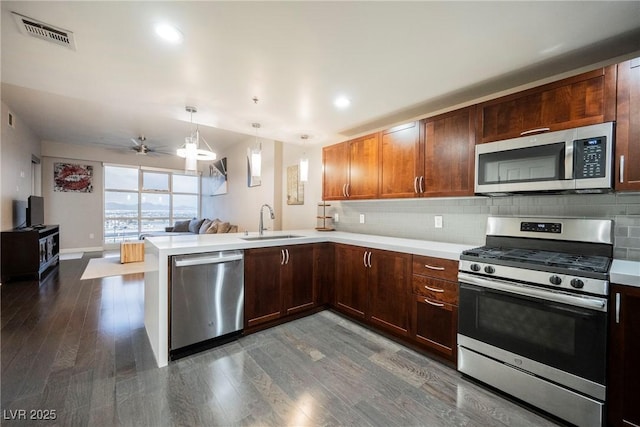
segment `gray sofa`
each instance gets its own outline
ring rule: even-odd
[[[217,218],[213,220],[205,218],[198,219],[194,218],[194,219],[182,221],[176,221],[174,226],[166,227],[164,231],[156,231],[143,233],[138,237],[141,240],[147,237],[180,235],[199,234],[211,234],[234,233],[238,231],[237,225],[233,225],[228,222],[223,221]]]

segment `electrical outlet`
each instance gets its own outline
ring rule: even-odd
[[[89,236],[90,239],[94,239],[95,235],[94,237],[94,233],[90,233]]]
[[[441,215],[437,215],[435,216],[434,217],[434,227],[437,228],[443,228],[443,218]]]
[[[335,223],[339,222],[339,215],[338,213],[334,213],[334,222],[337,222]]]
[[[364,224],[365,222],[365,214],[360,214],[359,216],[359,220],[360,224]]]

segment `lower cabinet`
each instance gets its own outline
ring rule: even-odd
[[[245,329],[247,329],[276,320],[283,316],[296,313],[313,308],[316,300],[313,269],[314,263],[314,245],[295,245],[293,246],[252,249],[245,250]]]
[[[336,246],[335,307],[340,311],[357,319],[361,319],[396,335],[408,336],[410,320],[408,295],[409,291],[411,264],[411,256],[407,254],[339,244]]]
[[[620,285],[612,285],[611,290],[610,312],[609,357],[607,395],[608,426],[640,426],[640,357],[640,288]]]
[[[424,346],[444,358],[454,362],[457,360],[457,330],[458,308],[458,285],[457,281],[458,265],[457,261],[414,255],[412,271],[413,304],[413,312],[412,337],[419,345]]]

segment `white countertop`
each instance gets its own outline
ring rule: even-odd
[[[640,262],[624,260],[618,260],[614,259],[610,271],[610,282],[613,284],[619,284],[631,286],[640,287]]]
[[[150,237],[146,239],[153,246],[164,256],[192,253],[197,253],[213,251],[255,248],[325,242],[341,243],[375,249],[386,250],[457,260],[462,251],[477,246],[391,237],[334,231],[328,232],[322,232],[314,230],[286,230],[288,231],[265,232],[265,237],[290,235],[301,236],[293,238],[279,238],[247,241],[242,239],[257,237],[257,233],[251,233],[247,236],[242,233],[220,234],[200,234],[173,236]]]

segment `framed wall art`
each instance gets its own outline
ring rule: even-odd
[[[59,192],[68,192],[93,193],[93,165],[86,165],[67,163],[54,163],[54,191]]]

